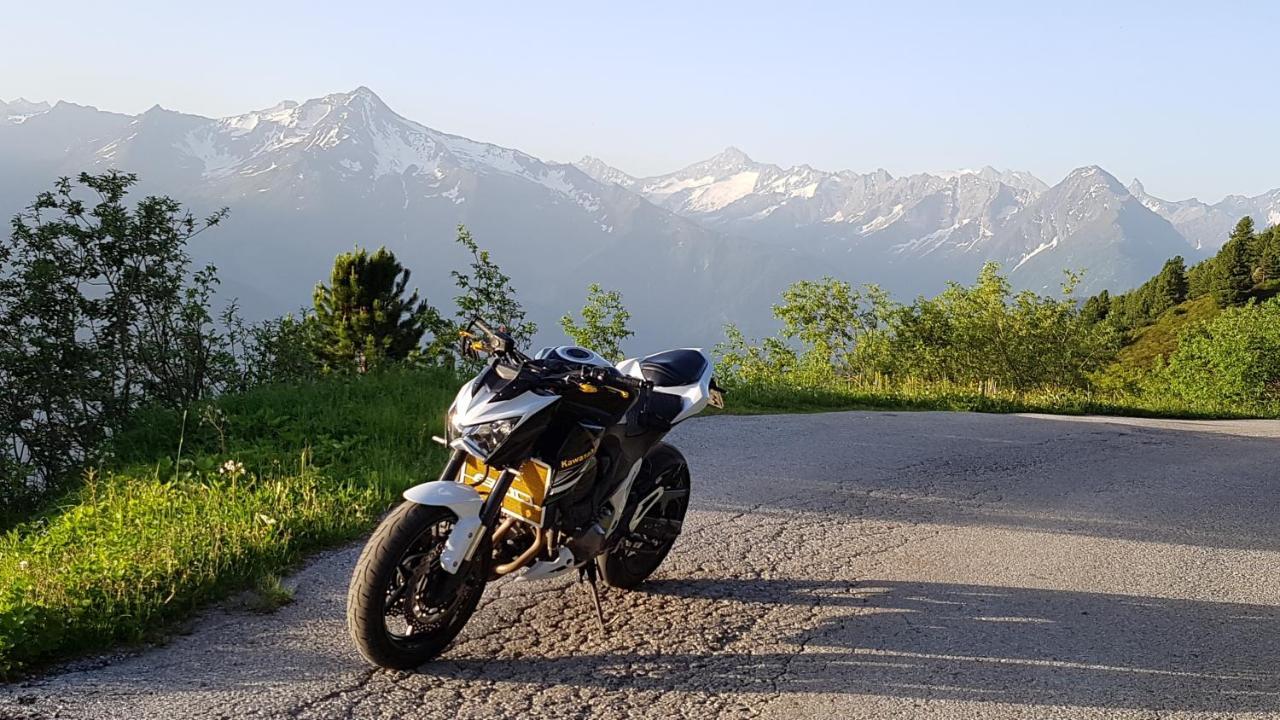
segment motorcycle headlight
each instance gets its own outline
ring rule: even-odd
[[[504,419],[463,428],[462,431],[471,442],[487,456],[492,455],[508,438],[513,430],[519,423],[521,417]]]
[[[445,438],[449,443],[461,435],[461,429],[457,422],[457,418],[456,405],[451,405],[448,410],[446,416]]]

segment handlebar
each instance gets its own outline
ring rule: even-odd
[[[487,336],[493,337],[498,334],[491,328],[480,318],[476,317],[471,321],[470,326],[478,329]]]
[[[619,394],[625,398],[633,394],[643,393],[652,387],[652,383],[646,380],[637,379],[620,373],[615,368],[593,367],[583,367],[572,371],[564,376],[566,383],[586,392],[594,392],[601,388]]]
[[[544,376],[540,382],[565,387],[575,386],[585,392],[594,392],[602,388],[628,398],[631,394],[641,394],[652,388],[652,382],[627,376],[612,367],[576,366],[565,372]],[[517,348],[514,340],[508,332],[495,330],[478,317],[474,317],[461,333],[465,347],[470,347],[472,351],[487,351],[507,360],[519,367],[525,367],[534,362]],[[467,341],[476,336],[470,333],[473,328],[485,336],[485,343]]]
[[[518,361],[524,361],[529,358],[516,346],[514,338],[508,333],[503,330],[495,330],[478,317],[474,317],[467,326],[460,334],[464,342],[464,350],[469,347],[469,352],[477,352],[486,351],[501,356],[508,356]],[[476,337],[469,331],[473,329],[479,330],[484,336],[487,341],[487,348],[479,343],[468,343],[467,339]]]

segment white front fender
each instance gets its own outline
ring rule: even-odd
[[[458,518],[454,528],[450,533],[441,556],[441,567],[449,573],[455,573],[464,561],[470,558],[479,541],[483,528],[479,513],[485,500],[474,488],[454,482],[434,481],[412,486],[402,494],[405,499],[416,504],[444,507],[448,509]]]

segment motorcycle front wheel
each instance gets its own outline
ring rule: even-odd
[[[440,554],[458,518],[447,508],[405,502],[388,515],[380,524],[363,549],[354,572],[348,594],[347,611],[348,628],[356,648],[366,660],[379,667],[407,670],[421,665],[441,653],[457,635],[478,606],[488,577],[491,554],[487,538],[456,574],[447,573],[440,565]]]

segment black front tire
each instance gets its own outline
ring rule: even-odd
[[[438,566],[438,556],[448,532],[458,518],[447,508],[405,502],[392,511],[379,525],[365,546],[356,565],[348,593],[347,610],[348,628],[356,648],[367,661],[379,667],[403,670],[415,668],[434,658],[453,641],[478,606],[489,572],[491,553],[487,540],[478,548],[474,557],[459,569],[455,591],[443,600],[447,609],[439,611],[429,623],[424,622],[421,632],[395,633],[387,624],[387,618],[404,614],[402,604],[397,607],[390,596],[398,581],[407,586],[408,599],[401,597],[399,603],[411,602],[418,606],[416,586],[424,585],[424,593],[430,591],[429,582],[448,580]],[[419,557],[418,562],[437,562],[437,569],[406,577],[407,557]]]
[[[677,448],[660,442],[649,452],[633,485],[628,505],[632,507],[660,486],[671,493],[670,497],[654,506],[646,517],[673,523],[676,528],[682,526],[689,505],[690,475],[686,460]],[[679,530],[669,537],[655,537],[645,533],[646,526],[641,525],[633,532],[629,532],[605,554],[600,567],[602,577],[609,586],[624,589],[635,589],[659,567],[674,545]]]

